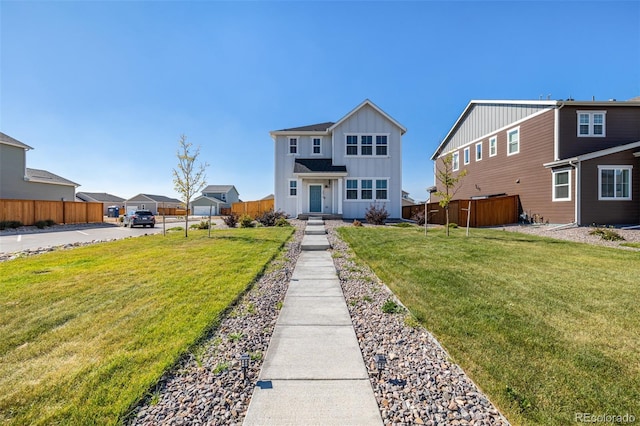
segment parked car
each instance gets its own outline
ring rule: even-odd
[[[138,210],[132,213],[127,213],[124,217],[124,226],[133,227],[137,225],[141,225],[146,228],[148,224],[152,229],[155,225],[155,217],[151,211],[147,210]]]

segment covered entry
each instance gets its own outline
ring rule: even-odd
[[[297,195],[296,212],[296,216],[308,214],[325,214],[342,215],[343,191],[344,179],[347,175],[346,166],[339,166],[333,165],[331,159],[296,159],[294,166],[294,175],[296,178],[295,186],[300,190]]]

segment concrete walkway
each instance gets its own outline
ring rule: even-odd
[[[298,259],[248,410],[244,425],[382,425],[382,421],[333,262],[323,222],[316,219],[309,219],[301,245],[302,251]]]

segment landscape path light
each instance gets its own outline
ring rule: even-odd
[[[250,357],[248,353],[244,353],[240,358],[241,367],[243,372],[243,377],[246,381],[248,377],[248,369],[250,361]]]
[[[378,371],[378,378],[380,378],[383,370],[384,370],[386,366],[387,360],[384,354],[376,354],[374,357],[375,364]]]

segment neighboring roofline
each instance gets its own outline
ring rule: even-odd
[[[620,145],[602,150],[596,151],[578,156],[573,157],[543,164],[544,168],[550,168],[557,167],[565,165],[570,165],[578,162],[591,160],[597,158],[640,147],[640,141],[636,141],[628,144]]]
[[[210,197],[202,195],[201,195],[192,200],[191,199],[191,203],[202,199],[206,199],[212,201],[213,201],[219,204],[225,204],[227,203],[214,197]]]
[[[76,188],[82,185],[77,183],[50,172],[46,170],[40,169],[26,168],[27,172],[27,175],[25,175],[25,181],[30,182],[46,184],[50,184],[68,186],[72,186]],[[40,171],[45,172],[61,180],[54,181],[42,178],[28,176],[29,171]]]
[[[302,131],[280,130],[270,131],[270,135],[274,140],[276,136],[324,136],[330,134],[329,130],[321,131]]]
[[[364,101],[331,126],[328,131],[332,132],[336,128],[359,110],[367,104],[395,125],[401,130],[401,135],[405,134],[407,130],[406,128],[392,117],[385,112],[368,99],[365,99]]]
[[[27,150],[33,150],[34,148],[8,135],[2,132],[0,132],[0,135],[4,136],[0,138],[0,144],[17,147],[20,148]]]

